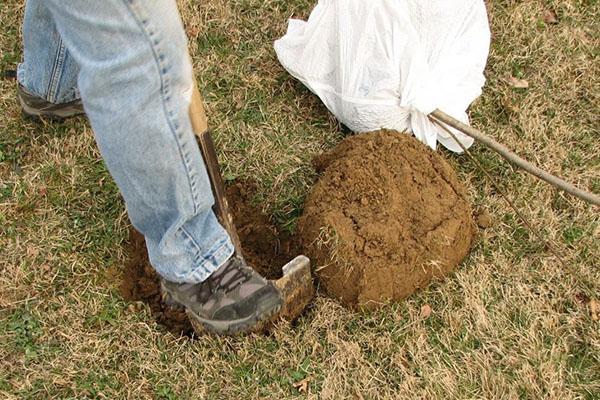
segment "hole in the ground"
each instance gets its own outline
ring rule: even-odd
[[[297,241],[288,232],[282,232],[270,221],[269,217],[251,204],[255,185],[247,182],[236,182],[228,186],[226,193],[247,262],[266,278],[275,279],[281,276],[281,267],[298,254],[300,248]],[[128,261],[125,267],[120,292],[125,299],[132,301],[142,301],[148,304],[153,315],[158,323],[162,325],[175,334],[192,335],[193,330],[184,312],[173,308],[165,304],[161,299],[159,282],[157,274],[149,262],[143,236],[132,228],[128,245]]]

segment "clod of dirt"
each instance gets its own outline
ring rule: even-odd
[[[438,154],[408,135],[389,131],[379,131],[349,137],[333,150],[315,159],[315,168],[322,174],[306,201],[304,212],[298,223],[299,232],[305,251],[313,261],[322,286],[330,294],[350,306],[371,307],[385,302],[403,299],[435,278],[440,278],[452,271],[469,252],[475,230],[470,206],[465,189],[448,163]]]
[[[240,182],[228,187],[226,193],[228,201],[238,232],[246,261],[260,273],[271,280],[281,276],[281,267],[299,253],[299,247],[290,235],[284,232],[280,232],[270,221],[268,217],[251,204],[255,185]],[[123,275],[120,291],[124,298],[131,301],[142,301],[148,304],[155,319],[170,331],[176,334],[192,335],[193,329],[183,310],[170,307],[163,302],[160,295],[160,287],[159,280],[154,268],[150,265],[143,236],[132,228],[130,234],[128,249],[129,256]]]
[[[476,214],[476,222],[478,227],[482,229],[487,229],[493,226],[494,222],[493,218],[487,210],[484,210]]]

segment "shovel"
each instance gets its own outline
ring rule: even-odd
[[[200,94],[195,81],[190,105],[189,114],[194,132],[197,137],[206,168],[208,173],[215,201],[213,209],[219,221],[228,233],[235,248],[235,252],[238,257],[243,257],[241,243],[230,212],[219,167],[213,140],[208,130],[207,120]],[[280,292],[283,300],[282,308],[276,318],[291,321],[297,318],[313,298],[315,290],[311,275],[309,259],[303,255],[299,255],[282,267],[283,276],[273,282]]]

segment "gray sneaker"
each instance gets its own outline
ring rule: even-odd
[[[80,99],[75,100],[67,103],[61,103],[57,104],[49,102],[42,98],[30,93],[20,84],[18,84],[17,91],[17,96],[21,106],[24,115],[29,118],[38,119],[42,117],[59,120],[79,115],[84,114],[84,110]]]
[[[277,288],[249,267],[240,259],[234,256],[218,269],[204,282],[197,284],[186,283],[180,284],[161,280],[161,286],[163,297],[168,303],[181,305],[185,308],[189,318],[196,330],[207,330],[214,333],[227,335],[258,330],[278,312],[282,304],[281,296]]]

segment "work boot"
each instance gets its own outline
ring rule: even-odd
[[[161,287],[164,299],[169,303],[175,303],[186,308],[187,314],[195,328],[198,324],[207,330],[219,334],[228,335],[243,332],[248,332],[259,328],[279,311],[282,304],[281,295],[275,286],[263,278],[238,257],[233,256],[225,264],[220,267],[203,282],[195,284],[189,283],[182,284],[161,280]]]
[[[80,99],[75,100],[67,103],[61,103],[57,104],[49,102],[40,97],[30,93],[20,84],[18,84],[17,91],[17,96],[21,106],[24,115],[29,118],[36,119],[43,117],[59,120],[79,115],[84,114],[84,110]]]

